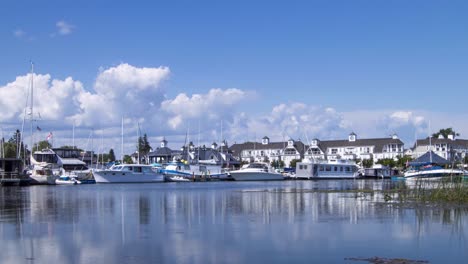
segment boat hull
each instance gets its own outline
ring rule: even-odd
[[[132,173],[120,171],[102,170],[94,170],[93,175],[96,183],[149,183],[164,182],[164,175],[156,173]]]
[[[232,178],[236,181],[273,181],[284,180],[284,178],[282,174],[266,172],[248,172],[236,171],[232,171],[230,174]]]
[[[413,180],[420,179],[439,179],[451,177],[456,176],[464,176],[465,174],[464,172],[459,170],[443,169],[435,169],[437,170],[417,171],[407,172],[404,174],[404,178]]]

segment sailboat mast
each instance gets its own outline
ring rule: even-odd
[[[124,127],[124,119],[122,115],[121,128],[121,161],[123,165],[124,156],[123,152],[124,153],[123,149],[124,149],[123,135]]]
[[[33,107],[34,103],[33,98],[33,92],[34,74],[34,65],[32,61],[31,63],[31,81],[30,86],[31,90],[30,103],[30,113],[31,137],[31,146],[30,144],[31,150],[31,156],[33,152],[34,131],[33,128]]]

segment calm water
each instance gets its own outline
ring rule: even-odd
[[[313,189],[338,190],[360,187],[379,189],[389,188],[391,181],[351,180],[332,181],[324,181],[171,183],[153,184],[119,184],[103,185],[4,187],[0,188],[0,263],[254,263],[363,263],[344,259],[351,257],[370,257],[403,258],[427,260],[431,263],[465,263],[468,256],[468,233],[465,227],[468,223],[468,210],[442,209],[405,209],[379,204],[377,196],[359,196],[349,193],[328,193],[306,192]]]

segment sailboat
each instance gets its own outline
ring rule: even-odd
[[[31,145],[30,162],[31,168],[28,172],[31,179],[31,184],[55,184],[55,181],[58,177],[53,173],[52,166],[50,163],[43,161],[37,161],[33,156],[34,129],[34,85],[34,65],[31,61],[31,72],[30,95],[30,115],[31,137]]]

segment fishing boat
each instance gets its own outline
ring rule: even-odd
[[[92,170],[92,173],[97,184],[98,183],[149,183],[164,182],[164,175],[152,169],[152,165],[134,164],[122,164],[118,165],[115,165],[108,169],[98,169]]]
[[[229,172],[229,175],[236,181],[267,181],[280,180],[284,180],[283,175],[274,171],[269,165],[265,163],[255,162],[256,163],[251,163],[243,165],[239,170],[234,170]]]
[[[362,170],[358,167],[354,161],[339,159],[332,159],[328,160],[305,160],[301,162],[296,162],[296,173],[295,177],[299,179],[352,179],[360,177],[362,174]]]

